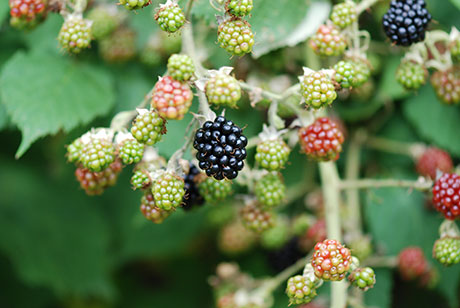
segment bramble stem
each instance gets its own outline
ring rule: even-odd
[[[347,180],[343,180],[338,184],[338,188],[343,190],[354,189],[381,188],[384,187],[392,187],[411,188],[422,191],[426,191],[430,190],[433,184],[432,181],[422,178],[416,181],[405,180],[393,179],[369,179]]]
[[[359,197],[359,193],[358,189],[348,189],[346,192],[347,217],[348,217],[346,225],[352,234],[360,235],[362,227],[361,224],[361,211]],[[353,181],[359,179],[359,169],[361,149],[361,144],[359,140],[359,136],[355,133],[352,138],[349,145],[346,159],[345,168],[345,179]]]
[[[415,159],[419,157],[427,147],[421,143],[410,143],[393,140],[377,137],[367,137],[363,144],[371,148],[378,150],[395,154],[407,155]]]

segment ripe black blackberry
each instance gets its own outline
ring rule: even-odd
[[[424,0],[392,0],[389,9],[383,18],[382,22],[385,33],[390,39],[394,43],[398,45],[407,46],[420,41],[423,41],[425,37],[425,31],[431,19],[431,16],[426,8],[426,4]]]
[[[185,195],[183,201],[182,208],[185,210],[189,210],[196,206],[204,204],[204,198],[200,194],[197,186],[195,182],[195,176],[200,173],[199,169],[192,163],[190,163],[189,173],[185,175],[184,179],[184,183]]]
[[[242,129],[222,116],[218,116],[214,121],[206,121],[201,128],[196,131],[193,146],[199,152],[195,155],[199,162],[199,167],[206,172],[206,175],[211,176],[218,180],[226,179],[233,179],[237,177],[239,171],[243,169],[244,165],[243,161],[247,155],[245,148],[248,140],[242,133]]]

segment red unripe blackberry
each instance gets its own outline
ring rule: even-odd
[[[290,305],[298,305],[308,303],[317,296],[316,289],[314,282],[309,278],[305,276],[301,275],[295,275],[297,276],[290,277],[287,283],[286,293],[289,298]]]
[[[437,211],[443,213],[444,217],[447,219],[453,220],[460,216],[460,175],[453,173],[445,173],[436,181],[433,187],[433,203]]]
[[[338,56],[342,54],[345,50],[346,46],[346,42],[345,38],[335,26],[331,25],[321,25],[318,29],[315,35],[310,39],[309,44],[312,49],[319,55],[324,56]]]
[[[401,275],[404,280],[413,280],[421,277],[429,271],[429,266],[426,260],[422,250],[418,247],[408,247],[401,251],[398,257],[398,265],[399,271]]]
[[[460,101],[460,66],[454,66],[448,70],[442,71],[437,71],[431,75],[431,83],[439,99],[443,102],[449,104],[458,104]]]
[[[312,158],[318,161],[334,161],[339,158],[339,154],[342,150],[342,145],[344,141],[344,137],[342,133],[338,128],[336,123],[325,117],[323,117],[315,120],[313,124],[307,127],[301,128],[299,131],[299,141],[302,149],[308,157]]]
[[[84,19],[79,15],[69,15],[65,20],[62,26],[58,36],[58,41],[62,48],[63,48],[70,53],[79,53],[90,46],[91,36],[91,21]]]
[[[271,212],[263,210],[257,203],[253,202],[247,204],[241,209],[240,214],[243,224],[247,228],[255,232],[260,233],[270,228],[274,225],[274,220]]]
[[[174,212],[174,210],[167,210],[161,209],[157,206],[153,196],[151,192],[146,192],[141,199],[141,204],[140,209],[145,218],[157,224],[160,224]]]
[[[10,12],[11,17],[10,24],[14,27],[20,29],[26,28],[30,29],[34,27],[39,23],[44,20],[46,16],[46,12],[47,0],[9,0]]]
[[[199,168],[205,171],[207,176],[212,176],[219,181],[225,178],[232,180],[237,177],[239,171],[243,170],[244,164],[244,160],[247,155],[246,151],[247,139],[242,133],[242,129],[222,116],[218,116],[214,121],[206,121],[201,128],[196,131],[194,138],[193,146],[197,151],[196,157],[199,162]]]
[[[349,270],[351,263],[351,255],[350,250],[342,245],[339,241],[326,239],[322,242],[319,242],[315,245],[314,252],[311,262],[316,277],[325,280],[339,281],[345,278],[345,273]]]
[[[431,19],[431,16],[426,8],[426,4],[424,0],[391,0],[390,7],[387,12],[383,17],[382,22],[384,31],[387,36],[394,44],[398,45],[407,46],[425,39],[425,32]]]
[[[218,28],[218,40],[220,47],[224,49],[233,55],[240,56],[251,52],[254,44],[254,35],[251,29],[250,24],[245,21],[238,18],[232,18],[221,23]]]
[[[173,119],[178,120],[182,119],[189,109],[192,103],[193,94],[188,85],[178,81],[169,76],[165,76],[158,81],[155,86],[151,103],[152,107],[158,111],[159,115],[166,119]]]
[[[446,152],[438,148],[434,147],[430,147],[424,151],[422,155],[417,159],[416,169],[419,174],[426,177],[430,177],[431,179],[435,180],[437,171],[438,170],[444,173],[449,172],[453,169],[453,163],[450,155]]]
[[[184,180],[184,184],[185,194],[183,198],[182,207],[185,210],[189,210],[196,206],[202,205],[204,202],[204,197],[200,194],[196,180],[195,181],[196,176],[200,174],[200,170],[192,163],[190,163],[188,172],[185,175]]]
[[[103,60],[110,63],[119,63],[126,62],[132,59],[136,54],[136,33],[132,30],[128,28],[121,27],[116,30],[112,34],[105,38],[100,40],[99,49],[99,53]]]
[[[80,167],[76,169],[75,174],[77,179],[80,183],[81,188],[83,188],[88,195],[99,195],[103,193],[105,189],[116,184],[118,176],[122,169],[122,165],[120,161],[116,159],[109,167],[102,171],[98,172],[92,172],[85,168]]]

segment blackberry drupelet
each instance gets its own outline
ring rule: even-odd
[[[200,169],[204,170],[208,176],[213,176],[216,180],[233,179],[237,177],[239,171],[243,170],[244,164],[243,160],[247,157],[246,151],[247,139],[242,133],[242,129],[222,116],[218,116],[214,121],[206,121],[201,128],[196,131],[193,146],[199,152],[195,155],[199,162]]]
[[[390,40],[397,45],[408,46],[414,43],[424,40],[426,28],[431,20],[431,16],[426,8],[426,4],[424,0],[392,0],[390,6],[390,8],[384,16],[382,22],[385,33]]]
[[[200,194],[196,183],[194,179],[200,172],[198,168],[192,163],[190,164],[189,172],[185,175],[184,180],[184,184],[185,194],[183,198],[182,208],[185,210],[190,210],[195,206],[204,205],[204,198]]]

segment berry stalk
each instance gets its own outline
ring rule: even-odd
[[[430,190],[433,184],[432,181],[425,179],[421,179],[414,181],[409,180],[389,179],[361,179],[357,180],[343,180],[339,183],[338,187],[343,190],[354,189],[380,188],[385,187],[395,187],[410,188],[422,191],[426,191]]]

